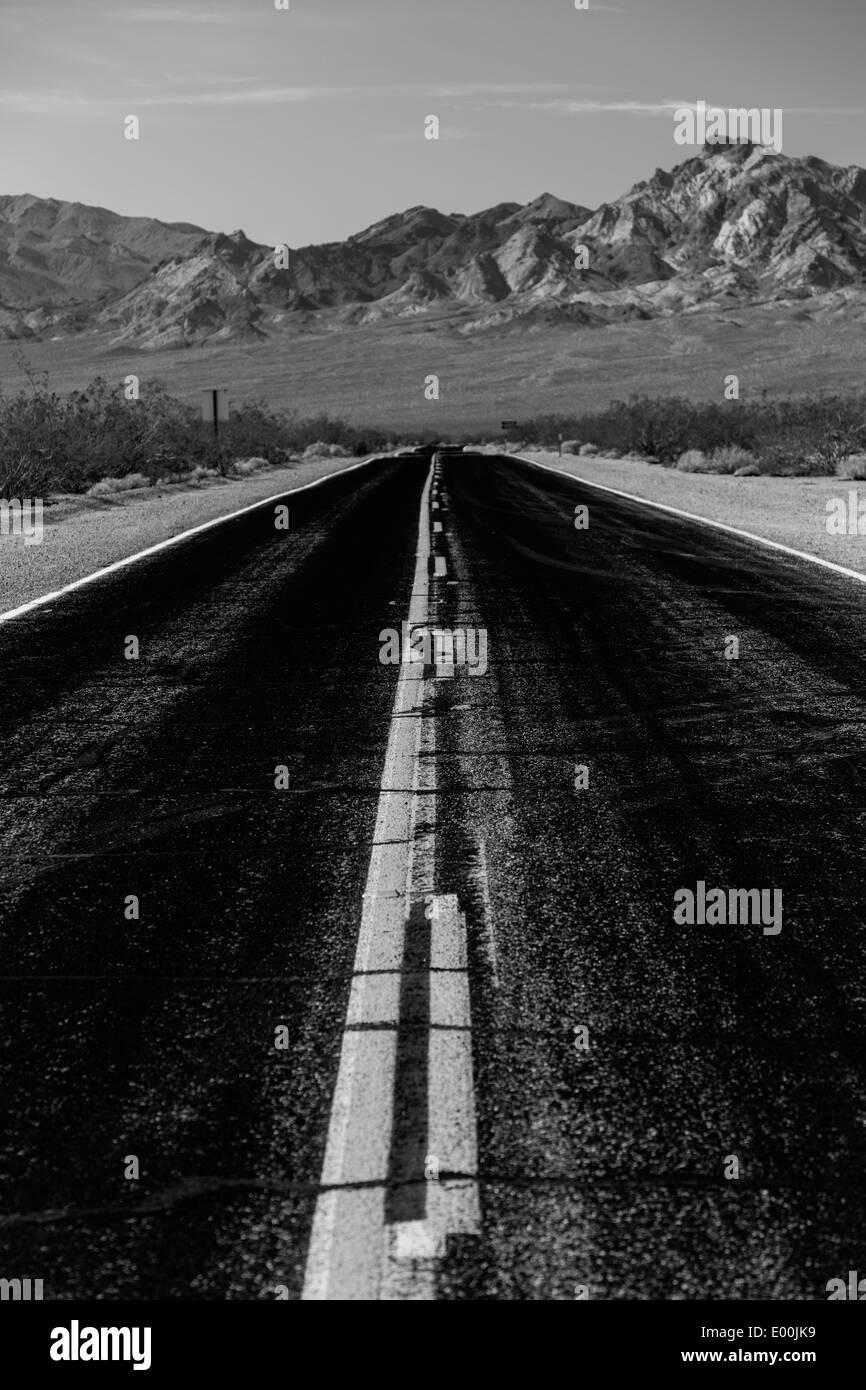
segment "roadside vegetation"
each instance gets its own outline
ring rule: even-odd
[[[253,400],[234,407],[216,435],[195,406],[173,395],[163,382],[142,383],[139,400],[127,400],[123,388],[97,376],[85,389],[60,396],[45,377],[28,371],[28,385],[14,393],[0,392],[0,497],[29,497],[86,492],[105,497],[158,483],[201,482],[218,476],[244,478],[263,468],[325,457],[360,457],[397,445],[406,438],[399,430],[357,427],[325,414],[306,417]],[[699,403],[679,397],[634,397],[585,414],[539,414],[518,419],[507,441],[501,435],[485,442],[510,452],[562,448],[563,454],[643,460],[691,473],[866,478],[866,394],[828,394],[772,400],[765,395],[753,401]],[[418,437],[432,442],[436,436],[422,429]]]
[[[14,394],[0,393],[0,497],[29,497],[92,491],[97,496],[163,482],[196,481],[215,476],[244,477],[259,468],[315,456],[361,457],[389,446],[395,438],[386,431],[361,429],[325,415],[303,418],[256,401],[232,408],[229,421],[221,422],[218,437],[196,407],[174,397],[163,383],[142,383],[139,400],[127,400],[121,388],[98,377],[84,389],[62,397],[50,388],[47,377],[30,376],[28,386]]]
[[[750,473],[791,476],[866,477],[866,395],[824,395],[814,397],[717,403],[698,403],[677,397],[659,398],[643,397],[614,402],[604,410],[582,415],[539,415],[518,421],[521,447],[557,449],[562,439],[563,453],[640,458],[690,472],[739,474]]]

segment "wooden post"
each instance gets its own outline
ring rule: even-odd
[[[226,388],[207,388],[203,390],[202,417],[205,422],[212,423],[215,437],[218,438],[220,421],[227,421],[229,417],[227,393]]]

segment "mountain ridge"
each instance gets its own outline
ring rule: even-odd
[[[747,144],[706,146],[670,170],[658,168],[617,199],[592,209],[545,191],[526,205],[507,201],[471,214],[447,213],[419,204],[379,220],[344,240],[291,249],[288,269],[277,268],[273,247],[254,242],[241,230],[226,233],[145,217],[127,218],[106,209],[23,194],[0,197],[0,336],[10,338],[60,337],[90,329],[111,345],[157,349],[209,342],[264,339],[287,328],[322,323],[338,332],[359,324],[433,316],[465,334],[559,322],[598,324],[746,305],[770,299],[811,299],[838,307],[849,296],[862,294],[866,262],[866,170]]]

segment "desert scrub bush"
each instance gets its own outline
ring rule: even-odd
[[[580,414],[540,415],[524,423],[528,435],[553,446],[561,435],[565,441],[590,438],[603,453],[637,454],[658,459],[664,464],[673,464],[685,452],[698,449],[710,457],[718,450],[731,447],[744,450],[756,458],[770,452],[780,468],[787,467],[776,446],[781,442],[797,471],[833,473],[841,458],[866,452],[866,395],[826,395],[772,400],[765,395],[751,400],[697,402],[677,397],[634,396],[628,401],[614,400],[603,410]]]
[[[866,454],[853,454],[839,461],[836,466],[836,475],[844,480],[862,481],[866,480]]]
[[[139,472],[133,472],[123,476],[108,476],[98,481],[88,489],[88,495],[99,497],[116,493],[121,491],[141,489],[150,486],[152,480]]]
[[[779,441],[762,445],[758,451],[757,460],[761,473],[771,476],[811,476],[820,475],[820,467],[804,453],[801,447],[793,443]]]
[[[112,386],[102,378],[96,378],[87,388],[71,393],[64,403],[60,452],[63,463],[63,487],[74,492],[91,482],[117,475],[117,462],[122,461],[128,472],[138,472],[151,482],[167,472],[183,472],[190,466],[188,458],[203,430],[197,411],[172,397],[161,383],[155,382],[144,387],[139,400],[127,400],[121,387]]]
[[[13,396],[0,395],[0,494],[6,497],[43,495],[59,489],[61,471],[60,456],[63,406],[59,397],[45,388],[31,384],[30,392],[20,391]]]
[[[762,470],[798,476],[833,476],[843,459],[866,450],[866,396],[841,397],[827,394],[768,404],[755,426],[755,451],[762,461]]]
[[[242,477],[249,476],[258,471],[263,467],[268,467],[268,460],[260,457],[252,457],[245,459],[237,459],[232,462],[231,468],[231,472],[237,476]]]
[[[599,447],[591,443],[586,443],[581,446],[579,450],[579,457],[592,457],[599,454]]]
[[[302,456],[304,461],[314,460],[328,456],[328,450],[329,446],[324,441],[316,441],[308,445],[304,450]]]
[[[823,396],[812,402],[807,426],[811,433],[812,453],[820,464],[822,473],[832,475],[843,460],[862,451],[866,443],[866,413],[862,403],[835,396]]]
[[[285,449],[292,444],[292,418],[270,408],[263,402],[250,402],[231,408],[228,421],[221,426],[219,438],[222,452],[232,459],[259,457],[268,465],[282,462]]]
[[[193,475],[228,474],[235,459],[257,458],[280,464],[291,454],[298,456],[314,442],[325,457],[340,457],[377,452],[395,436],[367,426],[364,431],[323,415],[305,419],[273,409],[263,402],[247,402],[234,407],[216,435],[201,418],[198,407],[173,397],[161,381],[142,383],[138,400],[128,400],[123,387],[98,377],[83,389],[62,397],[50,389],[47,378],[28,373],[29,386],[13,394],[0,394],[0,496],[43,496],[57,492],[83,492],[101,480],[117,478],[120,467],[144,476],[147,481]]]
[[[702,450],[690,449],[682,453],[676,461],[676,470],[692,473],[704,473],[708,471],[708,462],[706,454]]]
[[[533,435],[554,443],[559,433],[565,438],[589,438],[597,445],[599,452],[608,456],[647,455],[672,464],[688,448],[700,448],[707,452],[725,444],[737,444],[748,448],[752,442],[752,420],[744,413],[742,403],[714,402],[700,404],[674,397],[654,398],[636,396],[627,401],[613,400],[604,410],[577,416],[539,416],[532,423]]]
[[[395,433],[391,433],[367,426],[363,429],[355,428],[340,420],[323,415],[302,419],[287,416],[287,429],[286,446],[301,457],[312,444],[322,451],[309,457],[328,457],[327,446],[338,445],[346,450],[346,456],[373,453],[385,448],[397,437]]]
[[[0,397],[0,491],[5,490],[24,471],[41,491],[81,492],[100,479],[118,476],[118,463],[152,480],[174,467],[174,457],[197,416],[194,411],[171,397],[158,383],[147,390],[146,399],[127,401],[121,387],[112,387],[99,377],[86,388],[61,398],[44,384],[35,383],[11,397]]]
[[[269,467],[269,460],[260,456],[252,456],[245,459],[237,459],[232,462],[232,471],[241,476],[246,476],[263,468]]]
[[[345,446],[337,442],[328,442],[320,440],[307,446],[303,453],[302,458],[306,460],[322,458],[344,458],[352,456],[353,451]],[[366,448],[366,441],[364,441],[365,447],[361,452],[376,452]]]
[[[753,453],[736,445],[725,445],[713,450],[709,458],[709,471],[719,473],[732,474],[741,469],[755,465],[756,461]]]

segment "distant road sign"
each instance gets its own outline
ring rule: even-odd
[[[515,429],[519,428],[519,422],[514,420],[503,420],[500,427],[504,430]]]

